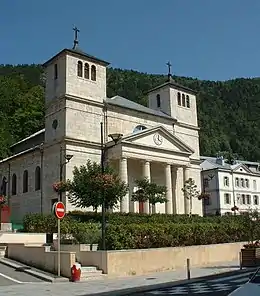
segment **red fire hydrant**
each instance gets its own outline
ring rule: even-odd
[[[71,281],[73,282],[80,281],[81,273],[81,264],[80,264],[76,262],[71,268]]]

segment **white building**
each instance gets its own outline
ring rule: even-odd
[[[87,54],[78,49],[76,40],[74,49],[64,49],[47,61],[44,65],[46,72],[46,80],[45,101],[46,105],[45,128],[12,146],[13,156],[0,161],[0,179],[2,183],[2,193],[10,197],[10,203],[13,219],[20,221],[26,212],[50,212],[53,204],[57,199],[57,193],[52,189],[52,184],[59,180],[60,160],[64,161],[65,155],[70,154],[74,156],[63,169],[63,180],[71,179],[73,168],[85,164],[87,159],[99,162],[101,150],[100,122],[104,123],[104,138],[108,146],[112,144],[109,134],[118,133],[123,134],[122,140],[115,146],[109,149],[108,158],[115,169],[119,171],[121,178],[129,184],[130,190],[121,203],[118,210],[125,212],[149,212],[149,205],[131,202],[131,195],[135,187],[134,181],[139,178],[147,177],[153,181],[167,186],[167,204],[157,204],[153,211],[164,213],[189,213],[189,203],[184,198],[182,190],[184,180],[192,177],[200,188],[200,174],[199,141],[197,117],[196,95],[194,91],[178,84],[168,74],[168,80],[163,84],[151,90],[148,94],[149,106],[145,107],[119,96],[107,98],[106,91],[106,74],[107,62]],[[193,206],[193,213],[202,214],[202,204],[197,200]],[[67,211],[74,210],[73,206],[69,203],[68,198],[64,194],[63,198]],[[62,154],[60,157],[60,147],[62,147]]]
[[[254,210],[255,209],[260,210],[259,198],[260,196],[260,178],[259,163],[243,161],[237,161],[232,165],[226,163],[223,157],[201,157],[202,163],[201,162],[202,172],[201,171],[202,179],[202,191],[209,193],[210,197],[208,201],[206,201],[203,207],[204,214],[216,214],[216,211],[222,215],[227,213],[229,214],[234,213],[231,209],[235,206],[239,209],[236,213],[248,211],[250,209]]]

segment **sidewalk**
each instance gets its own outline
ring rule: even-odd
[[[35,296],[36,293],[39,296],[74,296],[97,295],[107,294],[109,291],[113,296],[120,295],[125,295],[146,289],[161,288],[171,285],[178,284],[182,281],[187,281],[187,273],[185,269],[182,270],[178,270],[154,273],[144,276],[135,276],[120,278],[107,278],[103,280],[92,280],[84,282],[73,283],[69,282],[51,284],[53,283],[24,284],[2,287],[0,287],[0,295],[4,295],[4,293],[8,293],[8,296],[16,296],[18,295]],[[235,262],[230,262],[220,263],[216,266],[213,266],[201,268],[191,268],[191,281],[193,281],[197,278],[208,276],[213,276],[222,273],[238,271],[239,267],[237,261]]]

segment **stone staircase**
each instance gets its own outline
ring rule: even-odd
[[[104,274],[103,274],[102,270],[98,270],[96,266],[82,266],[81,269],[81,280],[87,280],[98,279],[102,279],[108,275]]]

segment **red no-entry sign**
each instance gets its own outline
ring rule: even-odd
[[[63,219],[65,215],[66,211],[65,210],[65,205],[61,202],[57,202],[53,205],[53,209],[55,216],[59,219]]]

